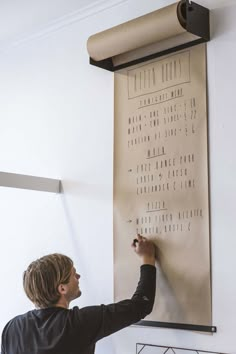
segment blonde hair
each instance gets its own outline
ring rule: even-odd
[[[27,269],[23,274],[23,286],[26,294],[29,299],[34,303],[36,307],[41,308],[49,307],[55,305],[58,301],[60,297],[60,293],[58,291],[58,286],[61,284],[68,284],[73,265],[73,261],[68,257],[62,254],[55,253],[40,258],[30,264]]]

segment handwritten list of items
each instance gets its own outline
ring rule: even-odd
[[[135,270],[135,259],[131,268],[128,244],[132,235],[139,233],[154,240],[159,248],[161,271],[159,282],[158,295],[153,314],[149,316],[151,320],[201,324],[211,324],[211,312],[209,228],[207,132],[206,83],[205,46],[201,45],[162,58],[115,73],[115,136],[114,159],[114,192],[115,296],[119,299],[120,285],[125,265],[128,269],[127,295]],[[186,294],[190,296],[196,291],[200,296],[194,303]],[[196,272],[195,266],[197,266],[201,257],[201,270]],[[166,312],[167,307],[172,310]]]

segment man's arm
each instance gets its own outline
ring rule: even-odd
[[[134,240],[132,246],[136,254],[140,257],[142,265],[140,271],[140,279],[136,290],[132,298],[132,300],[143,298],[147,301],[146,305],[147,311],[146,315],[150,313],[152,310],[155,299],[156,281],[156,269],[154,270],[156,258],[156,248],[154,244],[146,239],[147,238],[140,236],[142,235],[137,235],[137,239]]]
[[[98,340],[121,329],[137,322],[149,314],[152,310],[155,298],[156,279],[155,256],[156,251],[155,246],[152,242],[139,235],[137,237],[137,241],[132,244],[135,253],[141,258],[140,279],[135,292],[131,299],[124,300],[113,304],[97,306],[86,307],[78,311],[79,321],[83,328],[84,338],[87,337],[87,342],[92,344]]]

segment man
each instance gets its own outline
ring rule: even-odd
[[[14,318],[5,326],[2,335],[2,343],[1,354],[94,354],[95,345],[98,340],[140,320],[152,311],[155,295],[156,276],[155,259],[155,245],[142,236],[138,235],[132,246],[134,250],[141,260],[140,279],[136,290],[132,298],[108,305],[91,306],[80,309],[76,307],[69,309],[70,302],[81,295],[79,284],[80,275],[76,273],[72,260],[68,257],[60,254],[52,254],[41,258],[31,263],[23,275],[23,284],[26,294],[35,305],[36,309]]]

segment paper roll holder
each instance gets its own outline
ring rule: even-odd
[[[143,56],[137,59],[129,61],[119,65],[114,65],[112,57],[107,58],[103,60],[97,61],[90,57],[90,64],[113,72],[127,67],[147,61],[167,54],[175,52],[179,50],[187,48],[191,46],[206,42],[210,40],[209,10],[206,8],[190,0],[181,0],[179,4],[181,8],[180,10],[182,15],[185,20],[184,28],[185,28],[187,32],[196,36],[196,39],[187,42],[183,44],[182,43],[173,47],[168,48],[164,50],[158,51],[152,54],[145,56]]]

